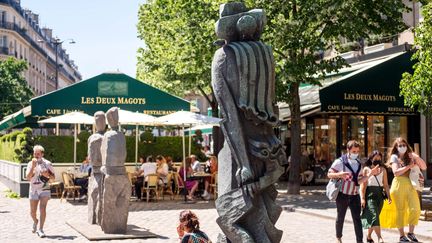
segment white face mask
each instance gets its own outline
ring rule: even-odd
[[[401,147],[398,147],[398,152],[402,154],[403,154],[407,151],[407,147],[405,146]]]
[[[350,153],[349,156],[350,159],[355,160],[357,159],[359,154],[357,153]]]

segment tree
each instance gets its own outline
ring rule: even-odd
[[[336,57],[325,59],[319,58],[319,52],[334,49],[338,50],[341,46],[341,38],[356,40],[379,34],[392,34],[400,32],[405,26],[402,21],[402,12],[407,9],[401,0],[378,1],[366,0],[255,0],[244,0],[247,6],[265,9],[267,17],[267,26],[262,36],[263,41],[273,47],[276,65],[276,92],[278,101],[286,101],[289,105],[291,112],[291,166],[288,193],[298,194],[300,187],[299,172],[300,152],[300,110],[299,87],[301,83],[320,85],[320,81],[327,73],[336,71],[346,64],[342,58]],[[152,77],[175,89],[190,88],[210,83],[210,62],[215,49],[209,45],[210,39],[214,39],[213,22],[218,19],[217,12],[220,1],[210,1],[202,0],[187,4],[185,0],[179,1],[157,1],[149,1],[150,6],[143,5],[140,12],[140,18],[139,29],[147,30],[139,35],[146,41],[147,48],[140,50],[141,56],[138,69]],[[189,59],[196,59],[201,61],[193,62]],[[189,50],[197,48],[200,52]],[[180,85],[180,80],[187,81]]]
[[[198,89],[211,105],[214,117],[218,116],[218,106],[211,87],[211,64],[213,55],[217,48],[213,43],[215,40],[214,25],[218,18],[218,9],[223,0],[202,0],[198,1],[178,0],[150,0],[141,6],[139,10],[138,36],[144,41],[146,46],[138,50],[137,78],[171,93],[181,96],[188,92]],[[213,131],[214,147],[216,154],[222,146],[222,136],[218,127]]]
[[[1,92],[0,101],[0,119],[7,115],[17,111],[17,110],[22,108],[30,102],[28,101],[32,98],[33,94],[26,81],[23,76],[23,72],[27,69],[27,63],[24,61],[17,60],[11,57],[10,58],[0,61],[0,94]]]
[[[401,94],[404,98],[405,104],[413,108],[416,107],[419,111],[425,115],[430,116],[432,115],[432,41],[431,43],[432,35],[432,3],[425,3],[422,10],[422,14],[424,18],[423,22],[420,23],[415,32],[415,44],[418,49],[412,58],[419,61],[414,66],[414,74],[404,73],[400,84]]]

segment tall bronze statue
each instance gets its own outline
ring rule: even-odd
[[[248,11],[243,3],[234,2],[221,5],[220,10],[220,18],[216,24],[216,34],[221,40],[217,42],[223,46],[215,52],[212,67],[212,85],[223,116],[221,126],[225,139],[224,147],[219,154],[220,169],[218,176],[218,190],[220,197],[216,200],[216,205],[219,216],[217,222],[225,235],[219,237],[218,242],[280,242],[283,233],[274,226],[282,210],[275,202],[277,191],[274,184],[283,172],[282,166],[288,162],[280,141],[275,135],[273,128],[278,122],[277,109],[275,101],[275,81],[274,60],[271,48],[263,43],[259,39],[266,22],[265,12],[259,8]]]

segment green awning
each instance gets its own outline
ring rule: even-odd
[[[26,122],[26,115],[28,115],[26,111],[30,109],[30,107],[27,107],[13,114],[7,116],[1,121],[0,122],[0,131],[12,128]]]
[[[411,60],[412,52],[403,52],[388,57],[372,66],[361,69],[345,76],[328,86],[323,88],[319,91],[319,95],[321,106],[321,111],[329,113],[379,114],[396,115],[405,115],[416,114],[415,109],[404,106],[404,99],[400,95],[400,81],[404,72],[413,72],[412,68],[413,64]]]
[[[185,100],[167,93],[126,75],[122,73],[105,73],[77,83],[56,91],[31,99],[32,117],[39,116],[47,117],[60,115],[73,111],[81,111],[90,115],[94,114],[97,111],[106,111],[111,107],[116,106],[122,109],[136,112],[140,112],[151,115],[158,116],[169,114],[176,111],[183,110],[190,111],[190,103]]]

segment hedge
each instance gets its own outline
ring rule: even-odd
[[[73,146],[74,140],[73,136],[37,136],[33,138],[30,131],[30,139],[28,129],[30,128],[26,128],[21,131],[14,132],[0,137],[0,159],[17,162],[25,163],[30,160],[32,153],[26,150],[36,144],[42,145],[45,149],[45,158],[55,163],[73,162]],[[182,161],[182,137],[152,137],[146,136],[146,140],[138,142],[138,156],[158,155],[171,156],[174,161]],[[87,140],[90,135],[88,132],[83,132],[78,135],[77,148],[77,162],[83,161],[87,154]],[[126,162],[135,162],[135,136],[126,136],[127,156]],[[191,153],[198,155],[201,160],[205,156],[200,152],[200,147],[193,142]],[[186,146],[186,153],[188,153],[188,142],[189,138],[185,136]]]

